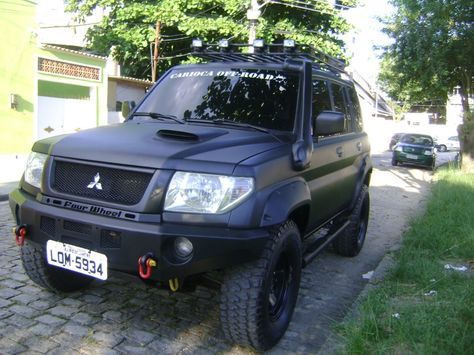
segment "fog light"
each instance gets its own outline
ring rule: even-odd
[[[186,258],[190,256],[192,254],[193,250],[193,246],[191,242],[191,241],[184,237],[177,237],[174,242],[174,247],[176,255],[181,258]]]

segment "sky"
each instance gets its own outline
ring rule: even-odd
[[[371,84],[375,83],[379,68],[379,64],[380,60],[377,56],[377,52],[374,50],[374,46],[386,45],[390,43],[390,38],[381,32],[383,26],[376,17],[386,17],[393,13],[394,9],[388,2],[388,0],[361,0],[360,5],[356,8],[345,11],[345,16],[348,20],[354,26],[354,30],[344,37],[348,51],[352,55],[352,59],[350,63],[352,69],[354,69],[366,79]]]

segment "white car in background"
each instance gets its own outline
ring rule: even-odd
[[[435,145],[436,149],[440,152],[451,151],[459,151],[460,149],[459,137],[457,135],[453,136],[450,136],[446,138],[439,138],[435,140]]]

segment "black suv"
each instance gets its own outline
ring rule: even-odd
[[[302,269],[330,242],[341,255],[356,256],[364,243],[369,213],[369,184],[372,168],[367,134],[363,132],[358,99],[353,83],[343,71],[341,63],[329,57],[302,54],[285,41],[285,46],[266,46],[255,49],[254,53],[241,53],[221,44],[221,48],[201,46],[194,53],[208,63],[176,66],[164,74],[122,124],[101,127],[69,135],[48,138],[35,143],[19,188],[10,194],[10,205],[17,223],[15,238],[21,249],[21,260],[28,276],[39,285],[55,292],[74,291],[85,287],[95,279],[106,280],[110,273],[133,275],[150,283],[176,291],[211,271],[224,275],[221,281],[221,322],[225,336],[232,341],[262,350],[275,346],[288,327],[297,299]]]

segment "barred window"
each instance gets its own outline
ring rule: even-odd
[[[83,79],[100,80],[100,68],[92,67],[88,66],[69,63],[46,58],[38,58],[38,71],[47,73],[58,74],[71,77],[79,78]]]

